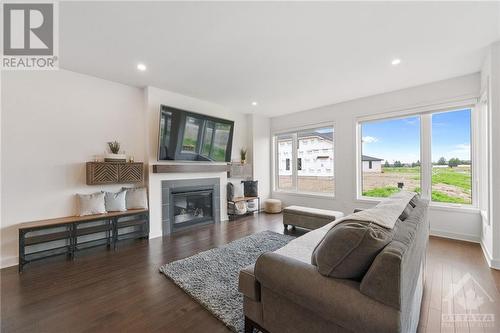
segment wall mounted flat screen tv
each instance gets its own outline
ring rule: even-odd
[[[231,156],[234,122],[232,121],[213,117],[167,106],[161,105],[160,115],[159,136],[158,160],[210,161],[217,162],[231,162]]]

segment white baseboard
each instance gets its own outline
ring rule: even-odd
[[[161,237],[163,236],[162,233],[156,234],[154,234],[150,232],[149,235],[149,237],[147,238],[151,239]]]
[[[1,258],[0,263],[0,269],[1,269],[18,265],[18,258],[16,255],[15,257]]]
[[[482,241],[480,243],[483,254],[487,262],[489,267],[495,269],[500,270],[500,260],[498,259],[494,259],[491,254],[488,250],[486,246],[484,245]]]
[[[476,243],[480,243],[480,237],[476,235],[465,234],[455,233],[447,231],[441,230],[431,229],[430,231],[430,235],[435,236],[452,239],[470,242]]]

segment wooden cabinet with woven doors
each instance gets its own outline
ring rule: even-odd
[[[111,184],[124,183],[133,183],[142,182],[144,177],[143,172],[143,162],[87,162],[86,167],[86,181],[87,185]]]

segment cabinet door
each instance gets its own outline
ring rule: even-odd
[[[105,184],[118,183],[118,173],[119,175],[118,168],[119,168],[117,163],[95,162],[88,162],[87,165],[87,184],[90,185]]]
[[[118,174],[118,181],[121,183],[126,183],[143,182],[143,163],[124,163],[119,165]]]

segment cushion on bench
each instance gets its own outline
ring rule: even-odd
[[[332,221],[338,218],[343,217],[344,214],[342,212],[330,210],[320,209],[308,207],[298,206],[289,206],[284,209],[284,213],[289,213],[308,216],[324,218],[332,218]]]
[[[321,209],[299,206],[289,206],[284,209],[283,221],[285,228],[289,225],[294,226],[310,229],[312,230],[323,227],[323,226],[344,216],[342,212],[330,210]]]

